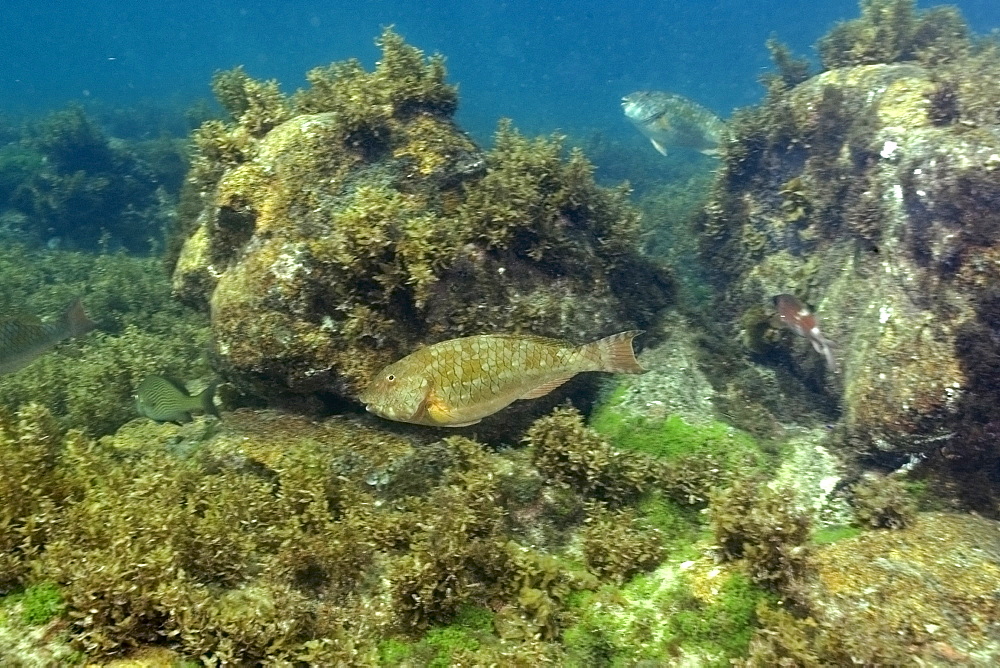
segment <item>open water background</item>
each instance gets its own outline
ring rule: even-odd
[[[599,128],[611,134],[632,132],[620,114],[619,97],[636,89],[665,89],[684,94],[727,116],[733,108],[755,103],[763,92],[756,79],[770,65],[764,43],[772,32],[800,53],[814,55],[812,45],[834,22],[859,16],[856,0],[692,0],[671,2],[652,0],[516,0],[506,1],[410,0],[338,2],[311,0],[236,3],[187,0],[146,2],[5,0],[0,25],[0,110],[7,113],[42,112],[82,99],[113,106],[148,104],[181,108],[209,95],[212,72],[242,64],[254,78],[278,78],[289,92],[302,85],[308,68],[355,56],[372,68],[379,53],[372,40],[390,23],[416,47],[446,54],[452,80],[460,84],[461,106],[459,121],[478,138],[487,138],[499,116],[510,116],[526,132]],[[1000,26],[1000,3],[995,0],[962,0],[957,3],[975,32],[983,33]],[[921,1],[921,8],[940,3]]]

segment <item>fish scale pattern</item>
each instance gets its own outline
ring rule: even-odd
[[[480,336],[453,340],[442,346],[428,348],[430,356],[427,372],[438,397],[454,407],[460,407],[491,399],[503,394],[523,394],[522,386],[534,387],[542,376],[579,371],[574,364],[579,358],[575,348],[567,348],[564,343],[547,339],[492,336]]]

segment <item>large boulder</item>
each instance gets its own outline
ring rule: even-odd
[[[900,465],[912,456],[936,454],[995,463],[989,428],[1000,396],[1000,234],[1000,120],[998,116],[1000,56],[996,45],[972,46],[955,11],[914,12],[911,1],[881,0],[863,4],[863,18],[840,26],[820,44],[827,70],[802,82],[791,67],[772,80],[766,103],[735,117],[713,197],[703,219],[702,258],[711,266],[720,296],[716,311],[757,360],[796,378],[804,390],[818,390],[841,415],[838,431],[856,452]],[[835,342],[841,373],[832,373],[805,340],[770,325],[772,297],[789,292],[816,307],[823,333]]]
[[[501,123],[492,151],[483,151],[451,121],[458,100],[454,87],[447,84],[441,58],[428,59],[389,30],[380,40],[384,55],[373,73],[351,60],[309,73],[310,88],[285,99],[274,82],[256,82],[239,70],[216,75],[215,93],[233,116],[233,123],[208,122],[196,132],[197,154],[182,207],[181,244],[174,271],[174,291],[187,302],[210,308],[217,369],[245,392],[270,399],[304,397],[352,400],[376,370],[424,345],[452,337],[485,333],[521,332],[565,338],[580,343],[626,329],[650,326],[670,299],[671,283],[667,273],[638,254],[638,213],[627,203],[627,191],[596,187],[589,162],[577,151],[564,156],[559,138],[530,140]]]

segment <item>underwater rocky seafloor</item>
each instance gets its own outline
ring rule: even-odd
[[[971,38],[950,8],[917,13],[910,2],[875,0],[820,42],[824,71],[813,77],[777,43],[768,99],[738,116],[704,200],[676,183],[648,189],[636,210],[624,191],[598,188],[583,154],[565,152],[555,138],[531,140],[502,124],[492,150],[479,149],[450,121],[457,99],[439,60],[426,58],[390,31],[382,36],[383,59],[373,73],[350,61],[310,73],[311,88],[289,97],[238,70],[217,75],[214,88],[230,119],[202,123],[166,250],[167,262],[90,248],[131,248],[113,235],[44,250],[19,209],[16,246],[0,251],[3,305],[49,315],[80,294],[100,331],[66,344],[0,383],[0,665],[670,666],[994,665],[1000,661],[1000,529],[991,404],[993,230],[989,210],[1000,197],[996,167],[998,45]],[[437,430],[390,423],[363,414],[354,398],[367,373],[422,344],[481,331],[527,331],[582,341],[635,325],[646,328],[641,376],[578,383],[469,429]],[[134,418],[131,393],[148,373],[164,373],[203,385],[219,378],[223,416],[177,425]],[[771,324],[769,298],[786,291],[815,304],[844,371],[832,375],[808,343]],[[76,147],[102,143],[78,116],[66,116]],[[163,212],[149,210],[147,232],[163,227]],[[693,257],[706,265],[704,273],[684,272]]]

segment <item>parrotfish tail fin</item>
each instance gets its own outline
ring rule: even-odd
[[[213,381],[211,384],[198,394],[196,398],[199,400],[201,409],[203,410],[205,414],[220,417],[219,413],[215,405],[214,400],[215,393],[218,383],[217,381]]]
[[[824,356],[827,369],[834,374],[839,373],[839,367],[833,351],[836,346],[832,341],[820,335],[820,336],[812,340],[813,348]]]
[[[824,339],[822,352],[825,359],[827,368],[830,372],[835,374],[839,373],[839,367],[833,352],[834,345],[831,341]]]
[[[63,320],[70,337],[74,337],[82,335],[96,328],[97,324],[89,318],[84,309],[80,298],[76,298],[67,308],[63,316]]]
[[[589,357],[596,358],[597,370],[613,373],[641,374],[647,371],[638,362],[632,347],[633,339],[644,332],[640,330],[629,330],[604,338],[584,346]]]

